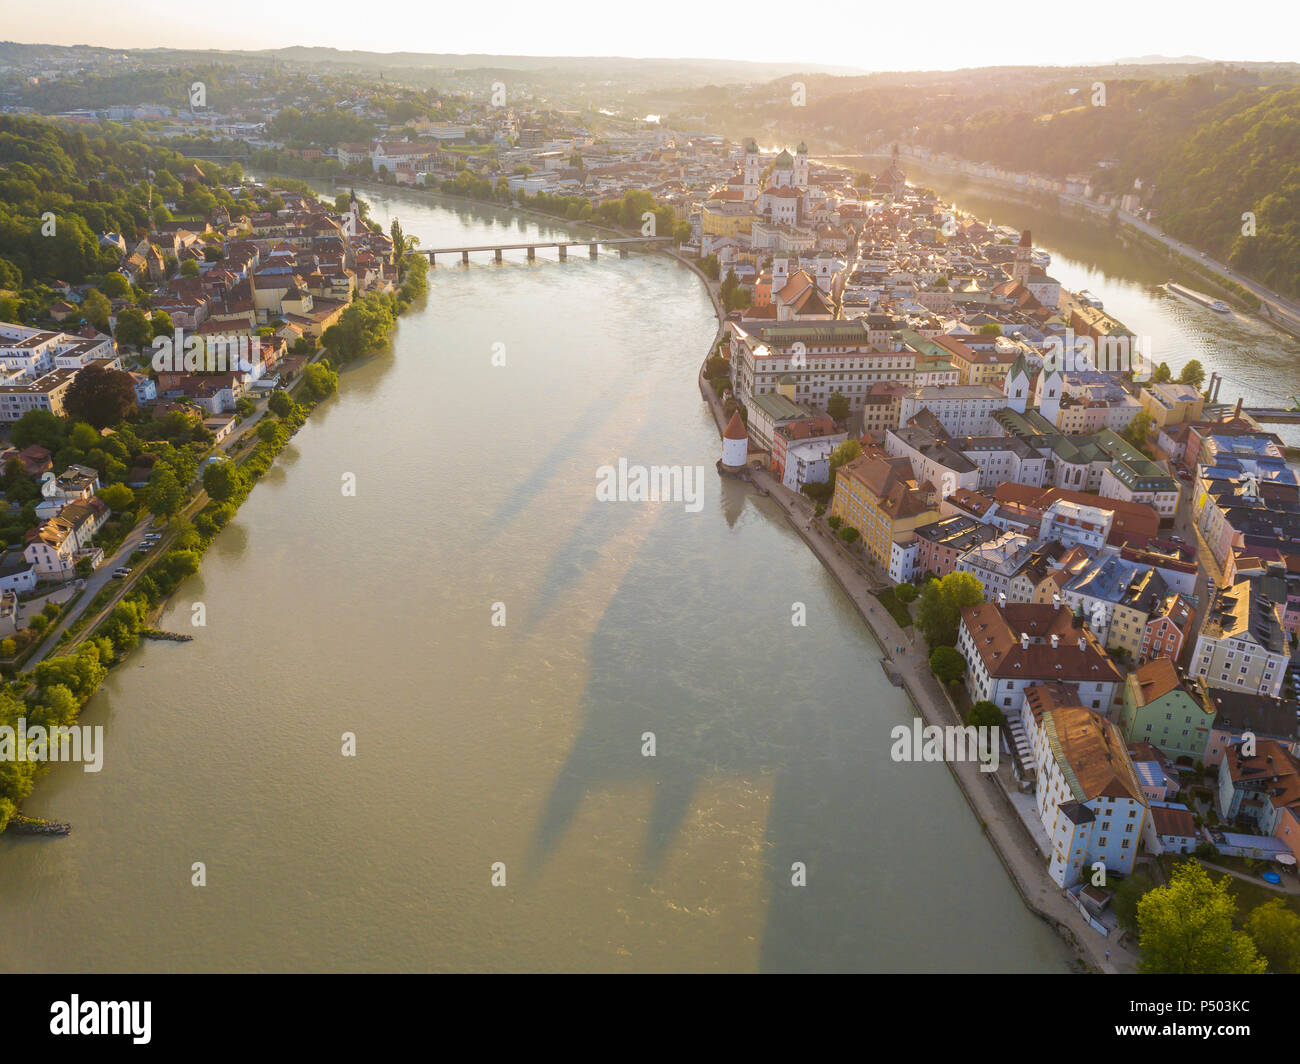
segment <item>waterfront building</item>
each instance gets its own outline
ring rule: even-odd
[[[1046,709],[1033,719],[1031,742],[1036,770],[1036,807],[1051,844],[1048,873],[1059,886],[1068,887],[1091,877],[1093,863],[1102,862],[1108,871],[1122,876],[1131,873],[1144,836],[1148,807],[1130,757],[1117,727],[1098,714],[1078,705]]]

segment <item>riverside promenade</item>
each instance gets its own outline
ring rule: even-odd
[[[1006,793],[1012,779],[1006,758],[997,773],[980,772],[978,762],[951,762],[947,764],[976,819],[1028,909],[1050,924],[1072,946],[1084,970],[1111,974],[1136,972],[1137,956],[1090,928],[1073,904],[1047,874],[1047,861]],[[924,641],[918,639],[914,628],[904,631],[872,593],[888,585],[888,581],[872,573],[815,514],[812,502],[788,489],[752,455],[748,471],[752,484],[767,491],[770,499],[782,508],[788,521],[845,591],[883,650],[882,669],[906,691],[925,725],[963,725],[954,704],[930,670]],[[699,385],[721,435],[725,428],[722,406],[709,386],[701,366]]]

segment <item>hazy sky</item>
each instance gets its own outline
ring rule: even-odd
[[[1229,5],[1203,0],[1099,0],[1078,4],[973,4],[966,0],[937,0],[915,5],[873,4],[855,0],[802,4],[785,0],[752,0],[742,5],[700,3],[696,0],[659,0],[655,3],[519,0],[464,4],[396,0],[372,6],[352,0],[314,0],[305,4],[243,0],[201,3],[166,0],[57,0],[53,5],[0,0],[0,38],[16,41],[120,47],[205,47],[255,49],[305,44],[382,52],[404,51],[536,55],[599,55],[720,58],[844,65],[877,70],[937,69],[1012,64],[1068,65],[1152,54],[1234,60],[1300,60],[1291,1],[1241,0]]]

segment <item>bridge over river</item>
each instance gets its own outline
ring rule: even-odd
[[[428,256],[431,264],[436,264],[436,256],[460,254],[462,263],[468,264],[472,253],[492,252],[496,262],[501,262],[503,251],[526,250],[528,261],[535,261],[537,249],[558,248],[559,260],[564,261],[567,257],[567,249],[574,247],[588,247],[590,258],[597,258],[600,245],[616,246],[621,257],[626,257],[630,246],[650,246],[672,239],[667,237],[624,237],[620,238],[603,238],[595,240],[577,240],[538,242],[418,249],[419,253]]]

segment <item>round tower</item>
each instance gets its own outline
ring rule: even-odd
[[[748,452],[748,433],[738,411],[733,415],[724,432],[722,444],[722,465],[729,470],[738,470],[746,467]]]

